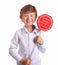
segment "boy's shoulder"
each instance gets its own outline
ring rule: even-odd
[[[34,30],[36,33],[37,33],[41,31],[42,30],[40,30],[34,25],[33,24]]]
[[[43,31],[37,28],[35,28],[36,32],[36,33],[40,35],[44,33]]]
[[[42,31],[37,28],[35,28],[35,29],[37,33],[40,32]]]
[[[22,33],[23,29],[24,28],[21,28],[17,30],[16,33]]]

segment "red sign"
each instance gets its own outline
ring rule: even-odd
[[[51,28],[53,24],[53,20],[51,16],[47,14],[42,14],[44,15],[40,15],[37,20],[37,25],[40,30],[46,31],[50,29],[51,29]]]

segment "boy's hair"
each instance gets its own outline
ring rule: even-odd
[[[20,18],[22,18],[22,15],[26,13],[30,12],[32,12],[30,13],[35,12],[35,18],[37,18],[37,11],[35,7],[35,6],[29,4],[27,5],[26,5],[21,9],[20,14]]]

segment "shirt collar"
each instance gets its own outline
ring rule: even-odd
[[[34,24],[33,27],[34,25],[34,30],[32,32],[28,32],[28,31],[24,25],[23,29],[26,34],[27,33],[32,33],[36,34],[37,32],[37,30]]]

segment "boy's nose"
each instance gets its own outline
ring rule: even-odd
[[[30,16],[28,16],[27,19],[30,20],[31,20]]]

